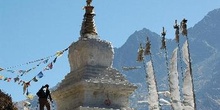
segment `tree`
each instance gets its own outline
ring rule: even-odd
[[[12,99],[10,95],[6,94],[0,89],[0,110],[18,110],[14,105],[12,101]]]

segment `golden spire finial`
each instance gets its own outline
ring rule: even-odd
[[[98,38],[97,34],[98,36],[97,32],[94,19],[95,14],[94,11],[94,7],[92,6],[91,5],[92,0],[86,0],[87,4],[88,5],[84,7],[85,11],[85,12],[81,28],[80,35],[82,37],[79,37],[83,39],[86,38]]]

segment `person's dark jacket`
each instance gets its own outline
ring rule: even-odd
[[[43,89],[46,87],[42,86],[42,88],[37,92],[37,96],[40,98],[45,98],[45,99],[49,98],[50,100],[51,102],[52,100],[51,95],[49,90],[47,88],[45,93]]]

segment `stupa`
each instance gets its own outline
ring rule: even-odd
[[[121,110],[133,110],[129,106],[129,97],[134,91],[137,87],[133,84],[128,81],[118,70],[112,67],[114,53],[113,48],[110,42],[100,39],[97,32],[94,20],[95,13],[94,12],[94,8],[91,4],[92,0],[87,0],[87,5],[84,7],[85,11],[84,18],[82,24],[80,33],[80,37],[78,41],[71,44],[69,48],[69,52],[68,56],[70,65],[70,71],[60,83],[56,90],[52,91],[52,96],[57,104],[57,109],[60,110]]]

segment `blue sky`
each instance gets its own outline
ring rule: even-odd
[[[46,57],[54,54],[58,51],[66,48],[73,42],[77,41],[78,39],[84,12],[83,7],[86,3],[85,0],[0,0],[0,68],[6,68],[16,66],[13,70],[28,69],[35,67],[38,63],[34,63],[21,66],[17,66],[24,63]],[[137,30],[145,28],[149,29],[154,32],[160,34],[163,26],[164,26],[167,31],[167,37],[173,40],[174,32],[173,25],[175,20],[181,21],[184,18],[188,19],[188,27],[192,27],[198,22],[210,11],[214,9],[220,8],[220,1],[218,0],[205,1],[197,0],[186,0],[182,1],[178,0],[93,0],[92,5],[95,6],[95,21],[100,38],[112,42],[114,47],[119,47],[123,45],[129,36]],[[60,82],[70,70],[67,56],[69,52],[65,52],[63,56],[59,58],[55,64],[53,69],[44,72],[44,77],[37,82],[32,82],[28,92],[35,94],[41,86],[47,83],[52,86],[53,86]],[[22,86],[12,81],[11,82],[7,82],[0,80],[0,89],[2,89],[9,94],[11,94],[14,101],[22,100],[26,98],[22,93]],[[47,65],[41,65],[34,70],[22,77],[23,80],[30,80],[40,72]],[[0,75],[13,78],[19,74],[17,73],[12,73],[4,71],[0,71]]]

